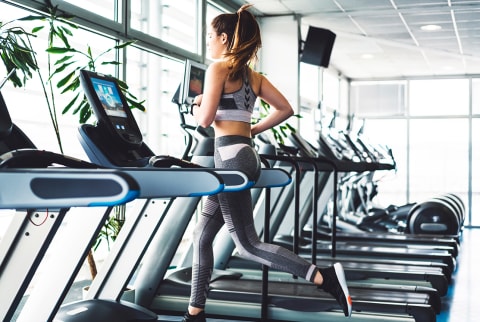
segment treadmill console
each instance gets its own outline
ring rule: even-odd
[[[140,130],[129,107],[126,99],[120,87],[116,78],[102,74],[85,70],[80,70],[80,80],[88,100],[98,120],[98,126],[108,131],[117,142],[132,148],[137,148],[142,144],[143,138]]]

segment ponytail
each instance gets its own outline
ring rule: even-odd
[[[245,4],[234,14],[222,14],[216,17],[212,22],[212,26],[218,34],[226,33],[228,38],[227,52],[224,56],[230,61],[230,66],[229,79],[237,79],[243,76],[244,69],[256,59],[258,50],[261,46],[261,42],[260,29],[254,15],[247,10],[253,4]]]

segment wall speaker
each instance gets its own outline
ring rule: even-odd
[[[324,67],[328,67],[333,46],[336,36],[336,34],[329,30],[310,26],[307,35],[306,39],[303,45],[303,49],[301,53],[301,62]]]

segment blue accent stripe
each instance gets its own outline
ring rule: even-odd
[[[249,181],[244,185],[233,187],[226,186],[224,190],[226,192],[233,192],[245,190],[250,188],[254,186],[255,185],[255,181]]]
[[[130,190],[125,197],[126,198],[116,200],[109,202],[100,202],[102,201],[97,202],[93,202],[88,205],[89,207],[102,206],[113,206],[126,203],[135,199],[139,197],[141,191],[137,190]]]
[[[189,194],[188,196],[195,197],[203,196],[208,195],[213,195],[221,192],[224,191],[225,185],[223,184],[219,184],[218,188],[209,192],[198,192]]]

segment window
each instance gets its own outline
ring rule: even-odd
[[[218,15],[227,12],[209,2],[207,3],[206,16],[206,24],[209,25],[213,19],[214,18]]]
[[[351,112],[360,117],[364,117],[373,116],[377,117],[382,116],[401,116],[405,115],[405,92],[406,86],[405,82],[352,82],[350,96]]]
[[[182,157],[185,147],[184,134],[180,126],[180,120],[178,112],[178,106],[172,102],[172,98],[183,77],[183,62],[174,60],[132,47],[127,50],[127,82],[130,88],[140,95],[141,99],[146,100],[146,112],[142,112],[138,110],[133,110],[138,124],[144,135],[145,142],[156,155],[167,154],[178,157]]]
[[[417,201],[447,193],[463,194],[468,188],[468,119],[420,119],[418,120],[411,120],[410,131],[410,190],[413,201]]]
[[[480,176],[480,118],[472,119],[472,171],[471,175],[472,181],[472,198],[471,209],[470,213],[472,214],[472,225],[480,226],[480,216],[478,215],[480,212],[480,180],[478,179]],[[468,202],[465,194],[463,199],[466,204]]]
[[[76,6],[78,6],[83,9],[101,16],[111,20],[116,21],[119,19],[116,19],[117,13],[116,6],[123,2],[121,1],[113,0],[82,0],[80,6],[78,0],[64,0],[64,1]],[[60,7],[61,9],[61,4]]]
[[[379,192],[375,201],[379,205],[385,207],[389,205],[402,205],[408,202],[407,197],[407,171],[408,167],[407,150],[407,121],[400,119],[367,119],[365,123],[363,135],[360,137],[371,144],[380,146],[391,150],[397,166],[396,171],[377,171],[374,178],[378,185]]]
[[[472,114],[475,115],[480,115],[480,79],[473,79],[472,82]]]
[[[200,23],[199,18],[201,13],[199,0],[160,0],[156,1],[142,0],[131,1],[131,28],[142,32],[150,36],[161,39],[163,41],[188,51],[195,53],[201,53],[199,31],[203,29],[198,27]]]
[[[431,115],[467,115],[469,112],[469,84],[468,79],[439,79],[435,80],[414,80],[410,81],[409,92],[409,107],[410,115],[414,116]]]
[[[303,118],[299,119],[302,136],[310,142],[316,142],[316,136],[315,131],[320,129],[318,126],[320,121],[321,113],[318,107],[321,100],[320,97],[320,71],[318,67],[308,64],[300,63],[300,112]]]

